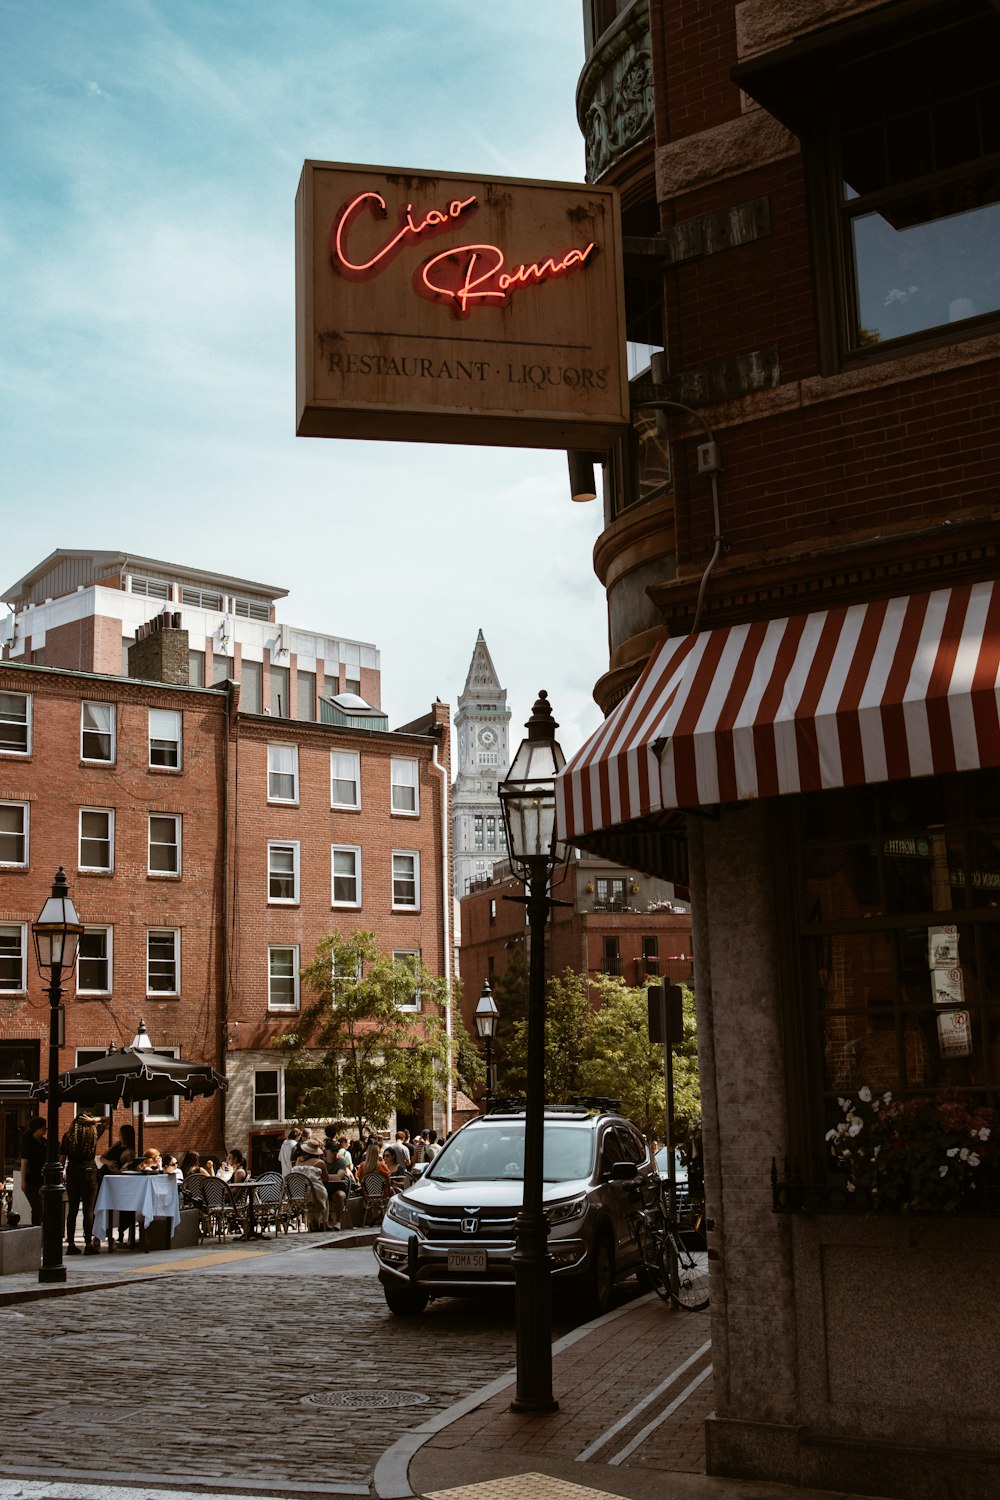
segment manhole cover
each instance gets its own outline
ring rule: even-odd
[[[350,1390],[313,1393],[301,1398],[301,1404],[326,1408],[347,1409],[399,1408],[424,1404],[430,1400],[429,1395],[407,1391],[354,1389]]]

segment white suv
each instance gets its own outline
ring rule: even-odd
[[[460,1128],[411,1186],[390,1201],[374,1249],[387,1304],[393,1313],[411,1315],[422,1312],[430,1298],[513,1288],[514,1277],[515,1221],[523,1200],[524,1110],[495,1109]],[[641,1270],[631,1225],[637,1210],[637,1192],[616,1164],[630,1162],[637,1177],[655,1172],[645,1140],[629,1121],[605,1108],[580,1105],[546,1107],[544,1130],[544,1200],[555,1283],[576,1282],[595,1313],[607,1310],[615,1281]]]

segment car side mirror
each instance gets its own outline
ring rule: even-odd
[[[633,1162],[624,1161],[614,1162],[606,1174],[608,1181],[633,1181],[639,1173],[637,1167]]]

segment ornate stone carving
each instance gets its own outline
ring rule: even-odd
[[[578,93],[578,113],[586,144],[587,181],[596,181],[618,157],[653,131],[653,80],[646,5],[640,5],[626,13],[608,37],[598,53],[593,54],[582,76]]]

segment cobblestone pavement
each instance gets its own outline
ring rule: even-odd
[[[376,1459],[398,1435],[507,1369],[513,1361],[513,1329],[509,1308],[485,1302],[432,1304],[423,1319],[399,1321],[387,1312],[369,1249],[328,1251],[305,1248],[293,1254],[242,1256],[124,1285],[0,1308],[0,1343],[4,1350],[3,1417],[0,1434],[0,1475],[72,1475],[82,1480],[187,1482],[288,1491],[367,1494]],[[351,1407],[361,1391],[373,1402],[397,1399],[406,1405]]]

